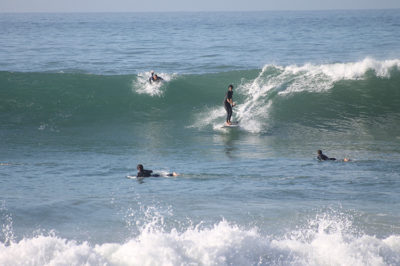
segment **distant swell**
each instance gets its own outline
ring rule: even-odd
[[[355,124],[382,127],[393,130],[399,130],[393,123],[400,118],[400,59],[381,61],[370,59],[357,62],[320,65],[286,66],[267,65],[261,70],[239,71],[198,75],[182,75],[161,73],[167,82],[152,86],[147,82],[148,73],[110,76],[66,73],[24,73],[0,72],[0,127],[5,128],[32,127],[39,129],[95,125],[111,125],[164,121],[172,121],[183,128],[188,127],[209,130],[216,130],[224,119],[224,111],[221,103],[229,83],[235,84],[234,100],[239,104],[234,109],[234,119],[240,122],[243,130],[256,133],[268,132],[276,128],[296,126],[340,130],[347,130]]]

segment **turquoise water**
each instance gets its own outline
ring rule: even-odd
[[[400,178],[400,10],[370,10],[366,11],[218,13],[64,14],[0,14],[0,65],[0,265],[400,265],[400,225],[399,198]],[[239,129],[221,129],[225,115],[222,103],[228,84],[234,84],[234,120],[240,123]],[[179,177],[131,179],[138,163],[161,174],[173,171],[180,173]],[[315,155],[318,149],[337,159],[351,158],[350,162],[318,162]],[[152,68],[166,80],[163,84],[149,85],[147,81]]]

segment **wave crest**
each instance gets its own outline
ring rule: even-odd
[[[257,228],[245,228],[223,220],[209,227],[199,225],[188,228],[180,232],[175,228],[168,232],[161,229],[143,230],[135,237],[130,239],[124,243],[108,243],[91,245],[87,242],[79,243],[73,240],[68,240],[53,236],[39,236],[31,238],[25,238],[18,242],[12,242],[8,245],[0,243],[0,265],[22,265],[29,261],[29,265],[178,265],[283,265],[293,264],[300,265],[394,265],[400,263],[400,236],[394,235],[381,239],[358,232],[354,232],[354,225],[345,217],[322,214],[309,221],[305,226],[290,232],[283,236],[270,236],[260,233]]]
[[[292,119],[301,121],[305,120],[297,115],[305,114],[316,117],[315,123],[318,123],[319,116],[337,109],[336,117],[347,117],[339,110],[354,106],[358,107],[366,105],[364,101],[368,101],[371,107],[369,113],[376,113],[375,107],[380,104],[385,105],[386,112],[389,106],[393,106],[392,112],[398,113],[397,105],[398,101],[389,99],[400,93],[396,86],[400,85],[398,76],[400,68],[400,60],[391,60],[379,61],[368,58],[360,62],[352,63],[343,63],[320,65],[307,64],[303,66],[290,65],[285,67],[272,65],[266,65],[255,79],[249,82],[241,84],[238,88],[238,92],[245,97],[243,102],[236,107],[236,116],[246,130],[252,132],[261,132],[267,130],[272,123],[282,120],[281,114],[291,112]],[[388,93],[389,97],[383,101],[374,95],[378,93]],[[341,93],[339,100],[331,97],[333,89]],[[377,83],[376,78],[389,80],[389,84],[385,82]],[[348,102],[348,97],[357,94],[353,102]],[[349,116],[355,115],[356,110],[350,110]],[[307,106],[313,106],[314,112],[307,110]],[[367,81],[371,82],[356,83],[350,81]],[[398,77],[394,80],[390,80],[393,74]],[[322,101],[324,105],[317,105],[318,101]],[[308,92],[308,97],[303,96]],[[300,111],[296,114],[292,111]],[[319,115],[316,111],[321,111]]]
[[[224,120],[225,113],[222,103],[227,84],[235,84],[234,100],[237,104],[233,111],[233,119],[240,122],[241,130],[256,133],[264,133],[284,124],[294,127],[303,126],[314,128],[329,127],[335,130],[348,130],[352,124],[360,124],[360,130],[366,127],[383,128],[389,132],[399,131],[395,126],[400,116],[400,59],[378,61],[368,58],[358,62],[315,65],[308,64],[301,66],[292,65],[288,66],[267,65],[261,70],[255,70],[199,75],[181,75],[160,73],[168,83],[149,84],[147,79],[151,73],[142,73],[136,76],[101,76],[81,74],[29,73],[20,73],[0,72],[0,126],[7,128],[33,125],[36,130],[43,131],[60,132],[64,126],[84,126],[88,124],[97,124],[106,125],[113,121],[113,125],[129,125],[137,123],[172,121],[178,129],[188,127],[210,130],[220,130]]]

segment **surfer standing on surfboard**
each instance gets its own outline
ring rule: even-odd
[[[227,113],[226,121],[226,125],[228,126],[232,125],[231,119],[232,113],[232,108],[235,104],[233,101],[233,85],[229,85],[228,88],[228,90],[225,96],[224,101],[224,107]]]

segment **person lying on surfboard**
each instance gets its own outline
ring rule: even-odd
[[[163,81],[163,78],[159,77],[158,75],[153,72],[155,71],[151,71],[151,78],[150,76],[149,81],[150,83],[155,82]]]
[[[160,175],[158,174],[153,174],[153,172],[152,170],[148,170],[144,169],[142,164],[138,164],[137,166],[138,174],[137,172],[137,177],[160,177]],[[179,175],[175,172],[171,172],[173,173],[169,173],[165,176],[177,176]]]
[[[226,121],[226,125],[228,126],[232,125],[231,119],[232,113],[232,107],[236,105],[235,104],[233,101],[233,85],[229,85],[228,88],[228,90],[223,101],[224,107],[227,113]]]
[[[322,150],[318,150],[317,152],[318,156],[317,154],[317,159],[320,161],[332,160],[336,160],[336,158],[330,158],[322,153]]]
[[[330,158],[322,153],[322,150],[318,150],[317,152],[318,156],[317,154],[317,159],[320,161],[332,160],[336,160],[336,158]],[[344,158],[343,161],[346,162],[350,161],[350,159],[348,158]]]

